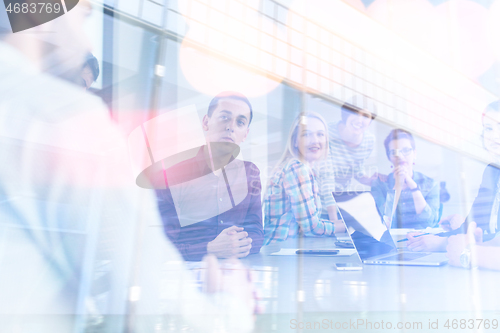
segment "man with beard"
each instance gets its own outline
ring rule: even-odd
[[[186,260],[201,260],[205,254],[212,254],[219,258],[241,258],[253,253],[258,253],[263,243],[263,234],[260,171],[252,162],[242,161],[236,158],[240,150],[240,144],[244,142],[248,134],[253,112],[249,100],[243,95],[233,92],[223,92],[214,97],[202,122],[207,144],[200,148],[196,156],[171,167],[165,171],[165,182],[168,188],[156,191],[166,234],[177,247]]]

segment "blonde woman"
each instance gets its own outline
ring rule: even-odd
[[[293,124],[289,135],[286,149],[275,169],[267,187],[264,200],[265,210],[264,228],[265,232],[265,245],[269,244],[302,234],[306,236],[333,236],[335,231],[345,231],[342,222],[324,220],[320,218],[321,212],[321,202],[319,194],[319,187],[315,173],[315,162],[325,159],[328,154],[328,133],[326,123],[320,115],[314,112],[305,112],[298,115]]]

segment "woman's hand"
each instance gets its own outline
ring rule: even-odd
[[[334,233],[345,233],[346,231],[346,230],[345,226],[343,222],[339,220],[335,221],[333,221],[334,225]]]
[[[428,235],[418,236],[424,234],[420,232],[412,232],[407,234],[408,239],[407,244],[408,249],[412,251],[422,252],[426,252],[445,251],[448,239],[449,238],[432,235]]]
[[[439,223],[439,224],[445,231],[449,231],[457,229],[462,226],[465,220],[461,215],[457,214],[453,214],[444,218],[443,217]]]
[[[448,244],[446,248],[447,252],[447,256],[449,259],[449,264],[455,266],[461,266],[460,258],[461,254],[464,250],[468,244],[474,245],[477,243],[482,243],[482,237],[483,233],[481,228],[478,228],[476,222],[471,222],[468,227],[467,234],[463,234],[455,235],[449,237]],[[475,256],[472,256],[473,259],[476,259]]]

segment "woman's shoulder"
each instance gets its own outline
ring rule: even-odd
[[[280,168],[279,166],[274,173],[269,183],[268,189],[284,186],[286,188],[295,184],[308,182],[310,178],[311,172],[309,166],[297,159],[290,159],[282,164]]]
[[[297,159],[293,158],[286,162],[283,166],[281,170],[281,175],[288,181],[293,180],[293,182],[299,181],[300,182],[304,181],[314,174],[312,168],[308,164],[304,163]]]
[[[284,164],[283,170],[286,172],[298,171],[303,172],[303,171],[310,172],[311,169],[309,165],[304,163],[298,159],[294,158],[293,158],[288,161]]]
[[[274,182],[279,182],[285,177],[289,174],[293,173],[298,171],[301,172],[306,169],[306,165],[299,160],[294,158],[285,161],[275,168],[274,172],[272,176]]]

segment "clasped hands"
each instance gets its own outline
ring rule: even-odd
[[[403,190],[407,188],[412,189],[413,189],[417,188],[418,184],[412,179],[412,173],[410,172],[409,171],[407,166],[403,165],[400,165],[395,167],[394,172],[395,184],[394,189],[397,190]]]
[[[239,258],[246,257],[250,252],[252,241],[243,227],[233,226],[223,230],[213,241],[212,241],[207,244],[207,253],[212,254],[219,258],[229,258],[234,257]]]

